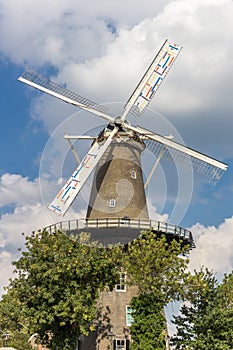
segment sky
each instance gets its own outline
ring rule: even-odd
[[[148,204],[151,219],[166,221],[190,229],[194,236],[196,247],[191,253],[190,269],[198,269],[203,265],[214,271],[219,278],[233,270],[233,107],[232,91],[233,64],[232,55],[233,29],[233,2],[229,0],[174,0],[118,1],[94,0],[89,7],[84,1],[66,0],[54,1],[0,0],[0,82],[1,86],[0,175],[0,292],[13,274],[11,262],[19,258],[18,248],[24,245],[23,232],[28,235],[33,231],[60,221],[59,217],[48,211],[47,206],[76,165],[68,144],[63,138],[64,133],[81,135],[86,133],[94,135],[106,125],[104,120],[76,108],[43,93],[37,91],[16,80],[28,66],[29,67],[86,98],[107,106],[111,115],[121,114],[124,105],[165,39],[183,46],[183,50],[154,98],[147,112],[138,119],[129,120],[133,125],[140,125],[162,135],[172,134],[175,140],[228,164],[228,170],[218,183],[201,176],[193,174],[191,170],[172,166],[163,161],[154,175],[147,191]],[[90,190],[87,184],[75,203],[65,216],[64,220],[84,218]],[[147,176],[154,161],[153,156],[146,150],[143,159],[143,173]],[[90,146],[85,140],[76,144],[80,158],[84,156]]]

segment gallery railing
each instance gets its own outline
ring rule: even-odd
[[[146,220],[123,218],[103,218],[99,219],[82,219],[63,221],[51,225],[43,228],[51,233],[57,230],[68,231],[79,230],[83,229],[84,230],[90,228],[103,228],[128,227],[132,229],[147,230],[151,229],[161,233],[175,235],[186,239],[191,241],[193,240],[191,232],[188,230],[179,226],[159,221],[151,220]]]

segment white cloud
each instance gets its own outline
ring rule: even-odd
[[[0,205],[1,207],[13,204],[18,205],[26,202],[29,204],[39,200],[39,194],[38,179],[29,182],[28,178],[24,178],[20,175],[16,174],[11,174],[5,173],[0,178]]]
[[[28,62],[34,65],[41,65],[48,62],[56,66],[63,65],[70,61],[80,61],[103,54],[106,47],[115,37],[115,31],[119,27],[127,25],[131,26],[146,17],[151,15],[151,8],[154,13],[158,13],[168,1],[164,0],[157,1],[156,6],[152,0],[148,1],[147,6],[135,0],[127,1],[120,0],[115,4],[106,0],[94,1],[89,7],[85,1],[67,0],[56,1],[36,0],[32,1],[28,0],[22,0],[19,4],[12,0],[7,1],[1,0],[0,3],[1,25],[0,46],[1,50],[15,62],[21,63]]]
[[[191,253],[190,269],[200,269],[201,266],[207,267],[215,272],[220,276],[233,270],[233,217],[226,219],[218,227],[212,226],[208,226],[206,227],[198,223],[192,227],[190,229],[193,234],[196,246],[196,247]]]
[[[141,16],[137,21],[132,21],[131,26],[124,26],[120,19],[120,15],[116,14],[118,23],[117,34],[108,34],[112,37],[103,44],[98,36],[86,47],[79,51],[80,32],[77,26],[72,27],[73,35],[77,35],[71,42],[66,38],[68,29],[65,24],[61,30],[55,27],[53,31],[61,36],[68,47],[60,50],[59,44],[48,46],[54,57],[58,57],[59,62],[54,62],[50,55],[47,51],[43,53],[44,60],[39,61],[35,58],[34,64],[41,65],[46,62],[52,62],[58,70],[57,76],[52,78],[62,85],[65,81],[68,87],[86,97],[100,103],[112,101],[125,103],[165,38],[169,38],[184,46],[183,51],[154,99],[152,104],[182,129],[183,137],[187,137],[195,149],[201,144],[201,151],[205,153],[211,150],[214,157],[220,158],[232,157],[232,140],[230,132],[233,128],[231,86],[231,77],[233,73],[233,64],[231,60],[231,44],[233,37],[232,17],[233,13],[233,3],[229,0],[218,1],[214,0],[205,1],[197,0],[180,0],[169,2],[159,14],[152,5],[149,18]],[[50,133],[70,111],[62,102],[58,102],[51,98],[41,97],[34,106],[32,115],[43,120]],[[79,10],[71,6],[73,15],[77,24],[80,17]],[[52,24],[54,18],[52,14],[50,19],[47,15],[48,22],[46,38],[50,36],[50,20]],[[33,54],[40,58],[40,44],[34,46]],[[91,13],[96,20],[100,18],[98,10],[94,8]],[[157,132],[155,123],[151,120],[149,127]],[[33,62],[26,52],[24,60]],[[90,17],[82,19],[90,24]],[[95,48],[96,43],[105,49]],[[110,18],[113,11],[108,9]],[[84,50],[86,54],[85,60],[83,56]],[[84,26],[82,30],[89,30]],[[61,13],[65,10],[62,6]]]
[[[160,214],[162,213],[158,213],[157,208],[153,206],[152,202],[150,201],[152,200],[148,200],[147,203],[148,210],[149,214],[149,217],[153,220],[163,222],[167,222],[169,217],[170,216],[166,213]]]
[[[1,294],[3,293],[3,289],[8,285],[8,280],[13,276],[13,272],[14,268],[11,264],[14,259],[14,255],[11,253],[7,251],[4,251],[0,253],[0,274],[1,272],[0,279],[0,290]]]
[[[23,232],[28,235],[33,231],[48,225],[50,221],[48,216],[43,206],[40,191],[39,179],[31,181],[29,179],[16,174],[4,174],[1,176],[0,187],[0,196],[1,200],[0,205],[1,207],[8,206],[12,207],[12,211],[1,215],[0,222],[1,244],[1,248],[10,249],[16,249],[22,244],[23,240],[21,234]],[[41,179],[41,185],[47,188],[50,186],[48,181]]]
[[[42,205],[38,203],[29,205],[21,203],[21,206],[16,207],[13,213],[9,213],[2,215],[0,222],[0,230],[4,236],[5,242],[5,247],[10,245],[15,248],[23,242],[21,235],[21,233],[25,233],[26,235],[30,235],[32,231],[35,231],[45,226],[49,223],[49,219]]]

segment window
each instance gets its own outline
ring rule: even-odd
[[[126,292],[126,274],[124,273],[120,273],[119,277],[119,281],[116,285],[116,291],[119,292]]]
[[[115,207],[116,203],[116,200],[114,199],[110,199],[109,202],[109,207]]]
[[[116,345],[115,349],[118,350],[125,350],[125,341],[124,340],[116,339]]]
[[[136,171],[132,169],[131,168],[130,173],[131,178],[136,179],[137,177]]]
[[[126,340],[122,339],[115,339],[114,342],[114,350],[129,350],[129,341],[127,338]]]
[[[134,321],[133,314],[134,311],[133,310],[130,306],[126,306],[126,326],[131,326]]]

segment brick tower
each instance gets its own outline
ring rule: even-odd
[[[149,220],[141,166],[141,153],[145,148],[145,144],[139,139],[135,137],[130,137],[125,133],[118,133],[108,148],[96,167],[93,182],[87,214],[87,219],[114,218],[123,218]]]

